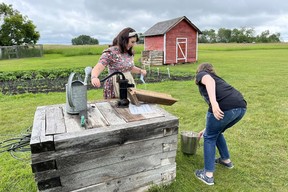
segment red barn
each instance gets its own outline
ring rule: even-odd
[[[198,34],[203,33],[185,16],[157,23],[149,29],[144,33],[144,51],[163,51],[163,64],[171,64],[191,62],[196,62],[198,59]]]

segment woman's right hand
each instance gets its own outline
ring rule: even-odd
[[[101,83],[98,77],[92,77],[91,79],[91,83],[94,87],[98,87],[98,89],[101,85]]]
[[[100,82],[99,78],[98,78],[101,73],[105,68],[106,67],[102,64],[100,63],[96,63],[98,64],[92,69],[91,74],[91,82],[92,86],[100,88],[99,87],[101,86],[101,82]]]
[[[202,137],[203,139],[203,135],[205,131],[205,127],[203,130],[198,133],[198,139],[199,141]]]

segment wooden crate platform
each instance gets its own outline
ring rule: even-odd
[[[114,102],[103,101],[101,102],[90,103],[88,109],[88,123],[86,128],[80,126],[80,117],[77,115],[70,115],[65,112],[65,105],[41,106],[36,109],[34,120],[30,144],[32,161],[31,165],[39,191],[51,192],[62,191],[86,192],[91,191],[141,191],[146,190],[153,184],[164,184],[169,183],[175,179],[176,175],[176,164],[177,138],[179,122],[177,118],[156,105],[149,105],[151,111],[147,113],[137,114],[132,114],[128,108],[117,108]]]

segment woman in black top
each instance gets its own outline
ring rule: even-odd
[[[206,117],[206,128],[200,132],[200,138],[203,134],[204,140],[204,169],[200,170],[196,170],[195,174],[198,179],[209,185],[213,185],[214,183],[213,173],[215,169],[215,163],[220,164],[228,168],[233,168],[225,138],[224,137],[223,132],[227,129],[231,127],[241,119],[244,115],[246,111],[246,102],[243,97],[241,93],[218,76],[216,74],[214,69],[212,65],[208,63],[200,64],[196,72],[196,79],[195,81],[198,86],[200,93],[209,106]],[[219,152],[220,156],[218,159],[215,159],[215,155],[216,151],[215,146],[216,146]]]

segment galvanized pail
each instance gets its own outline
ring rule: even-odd
[[[198,140],[199,135],[198,133],[190,131],[184,131],[182,132],[181,133],[181,146],[182,152],[186,154],[190,154],[192,155],[196,154],[197,148],[199,144],[199,138]]]

